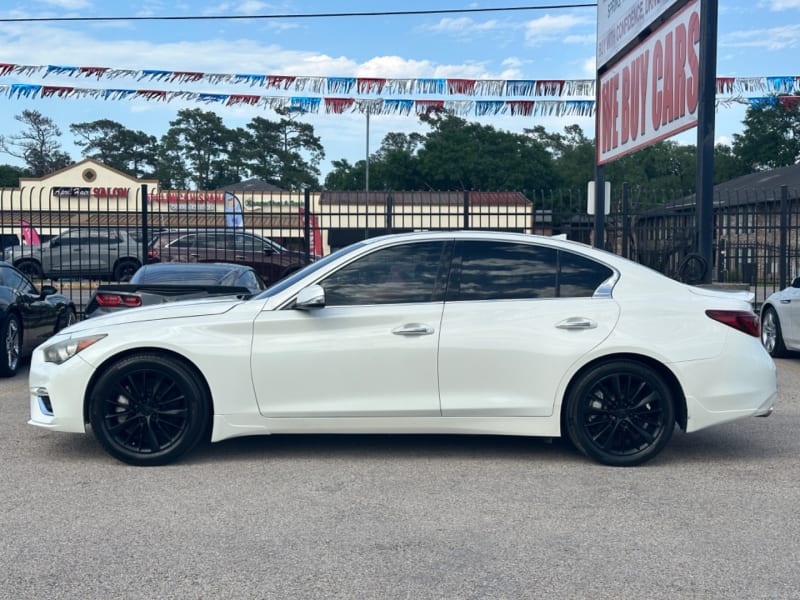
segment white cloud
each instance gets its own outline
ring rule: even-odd
[[[800,0],[771,0],[769,3],[770,10],[775,11],[780,11],[792,9],[796,9],[800,8]]]
[[[565,33],[575,28],[592,23],[589,19],[572,15],[564,15],[552,16],[548,14],[542,17],[529,21],[525,25],[525,39],[529,45],[540,45],[558,38],[563,38]]]
[[[93,5],[90,0],[38,0],[40,3],[68,10],[75,10],[89,8]]]
[[[781,27],[736,31],[719,37],[719,46],[725,47],[764,48],[770,50],[778,50],[797,47],[800,34],[800,23]]]
[[[467,17],[461,17],[457,18],[445,17],[435,24],[426,26],[424,29],[437,33],[443,33],[463,37],[495,31],[510,27],[508,25],[496,20],[490,20],[481,22],[477,22]]]

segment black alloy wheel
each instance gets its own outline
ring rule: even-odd
[[[21,355],[22,332],[19,319],[16,315],[12,313],[7,316],[0,327],[0,340],[2,340],[2,357],[0,360],[0,376],[7,377],[13,376],[18,372]]]
[[[204,387],[197,383],[200,377],[180,361],[168,356],[148,353],[125,357],[108,367],[99,378],[90,395],[90,419],[93,432],[101,444],[111,455],[124,462],[138,466],[162,465],[174,461],[194,447],[205,435],[210,424],[210,401]]]
[[[634,466],[650,460],[660,452],[670,439],[675,426],[675,402],[672,392],[660,374],[646,365],[628,360],[618,360],[599,364],[581,375],[572,387],[567,399],[566,415],[567,434],[576,447],[589,457],[601,463],[612,466]]]

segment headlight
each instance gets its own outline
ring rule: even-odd
[[[106,333],[92,336],[80,338],[72,338],[61,341],[48,346],[43,349],[44,357],[45,362],[49,362],[57,364],[61,364],[108,335]]]

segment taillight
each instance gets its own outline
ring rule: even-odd
[[[756,337],[760,337],[759,317],[754,313],[750,311],[734,310],[706,310],[706,315],[715,320],[749,335]]]
[[[101,293],[96,295],[95,299],[98,305],[102,307],[117,307],[122,306],[132,308],[138,307],[142,305],[141,298],[137,296],[118,294]]]

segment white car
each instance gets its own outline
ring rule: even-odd
[[[74,324],[37,348],[30,364],[30,424],[53,430],[84,433],[87,424],[110,455],[134,465],[171,463],[203,440],[278,433],[451,433],[568,437],[580,451],[599,462],[618,466],[637,465],[656,456],[669,441],[676,423],[688,433],[741,417],[770,415],[776,395],[776,368],[759,339],[758,316],[752,312],[748,295],[689,287],[621,257],[573,242],[523,234],[465,231],[400,234],[359,242],[314,263],[253,298],[178,302],[100,317]]]
[[[777,358],[786,356],[789,351],[800,351],[800,278],[795,278],[790,286],[769,296],[761,306],[761,339],[764,346],[771,356]]]

